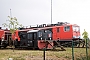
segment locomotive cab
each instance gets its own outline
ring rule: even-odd
[[[45,47],[45,43],[41,43],[41,40],[51,40],[52,39],[52,35],[51,31],[47,30],[32,30],[28,31],[19,31],[18,34],[20,39],[19,43],[15,42],[15,47],[23,47],[27,48],[25,47],[30,48],[37,48],[41,49]]]

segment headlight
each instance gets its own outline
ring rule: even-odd
[[[75,37],[77,36],[73,36],[73,38],[82,38],[79,36]]]
[[[42,41],[42,38],[41,39]]]
[[[2,41],[4,41],[4,37],[2,37]]]
[[[74,35],[73,38],[76,38]]]
[[[4,41],[4,39],[1,40]]]
[[[51,38],[50,39],[51,41]]]

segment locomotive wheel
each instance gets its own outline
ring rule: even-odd
[[[83,49],[85,45],[85,41],[79,41],[77,45],[78,48],[82,47]]]
[[[80,45],[83,49],[85,45],[85,41],[83,39],[80,43]]]
[[[79,48],[80,46],[80,40],[78,40],[74,42],[77,43],[76,47]]]
[[[80,44],[82,44],[81,46],[83,49],[85,45],[85,41],[84,41]]]
[[[17,48],[18,48],[19,45],[17,40],[16,40],[12,43],[14,43],[14,47]]]
[[[77,45],[78,49],[80,46],[80,41]]]
[[[15,47],[16,48],[18,48],[16,44]]]
[[[5,49],[7,46],[4,46]]]

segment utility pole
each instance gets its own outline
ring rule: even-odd
[[[51,1],[51,25],[52,23],[52,0]]]
[[[11,8],[10,10],[10,16],[12,19]]]

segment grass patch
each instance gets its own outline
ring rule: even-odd
[[[78,58],[75,59],[77,60],[87,60],[85,56],[84,57]],[[90,60],[90,56],[88,56],[88,60]]]
[[[13,50],[7,49],[5,50],[0,50],[0,60],[7,60],[9,58],[13,58],[13,60],[26,60],[27,56],[30,60],[30,58],[36,58],[36,60],[38,60],[38,58],[43,58],[43,51],[35,50],[15,50],[13,53]],[[71,60],[72,58],[72,48],[66,48],[65,47],[66,51],[46,51],[45,55],[46,53],[46,58],[47,56],[49,60],[49,58],[54,59],[61,59],[62,57],[66,59],[67,60]],[[81,54],[84,60],[85,58],[86,51],[85,50],[87,49],[83,48],[74,48],[74,56],[76,60],[78,60],[82,59],[80,55]],[[90,54],[90,53],[89,54],[90,49],[88,50],[89,56]],[[90,60],[90,57],[89,58]]]

